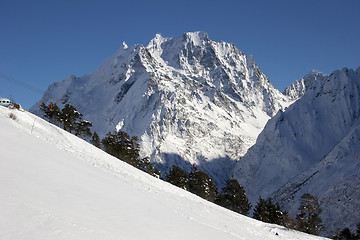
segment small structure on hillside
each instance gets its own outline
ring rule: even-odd
[[[8,99],[0,97],[0,106],[9,107],[11,104],[12,106],[12,101]]]

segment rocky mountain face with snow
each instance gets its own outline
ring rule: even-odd
[[[313,88],[316,81],[323,81],[326,76],[326,75],[315,70],[313,70],[300,80],[296,80],[294,83],[287,87],[283,93],[285,95],[289,97],[294,100],[296,100],[302,97],[305,93],[307,89],[309,89]]]
[[[255,203],[259,196],[266,198],[270,197],[293,215],[296,215],[300,198],[305,192],[317,197],[323,210],[321,217],[328,232],[350,227],[354,230],[359,221],[360,197],[360,67],[355,71],[347,68],[327,76],[314,71],[287,89],[286,93],[294,97],[304,95],[284,111],[279,111],[266,125],[255,143],[234,167],[233,175],[244,187],[251,201]]]
[[[266,76],[262,73],[251,56],[247,56],[230,43],[212,41],[206,33],[202,32],[185,33],[178,38],[165,38],[157,34],[147,46],[137,45],[129,47],[125,44],[92,73],[81,77],[72,76],[50,86],[40,101],[30,109],[39,115],[39,107],[41,103],[56,102],[59,108],[70,102],[85,118],[93,123],[93,129],[103,138],[108,131],[123,130],[131,136],[139,136],[142,156],[150,158],[164,173],[173,165],[177,165],[189,171],[194,162],[200,170],[207,172],[220,185],[229,178],[235,163],[255,141],[267,121],[280,110],[289,105],[291,100],[273,87]]]

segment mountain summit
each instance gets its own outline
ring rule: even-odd
[[[60,82],[52,84],[40,101],[31,108],[32,112],[39,114],[39,107],[42,102],[49,103],[51,99],[60,107],[68,103],[74,106],[83,114],[84,118],[93,122],[93,129],[102,137],[110,131],[125,131],[131,136],[138,136],[141,142],[141,155],[149,158],[164,173],[173,165],[177,165],[188,171],[194,162],[199,169],[205,171],[219,184],[227,180],[235,163],[255,141],[268,119],[276,114],[279,109],[283,109],[290,104],[289,97],[284,95],[274,88],[256,64],[252,56],[247,56],[236,48],[234,44],[212,41],[205,32],[189,32],[175,38],[165,38],[158,33],[146,47],[142,45],[128,46],[124,43],[117,52],[92,73],[79,77],[72,76]]]

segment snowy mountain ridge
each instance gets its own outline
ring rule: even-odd
[[[28,239],[47,240],[104,239],[108,240],[117,239],[176,239],[255,239],[325,239],[289,230],[279,226],[260,222],[220,207],[188,192],[147,174],[109,155],[86,142],[30,113],[13,110],[0,106],[0,133],[3,139],[0,154],[0,227],[0,238],[4,240],[15,240]]]
[[[279,111],[267,124],[259,136],[257,141],[239,161],[234,168],[233,175],[245,188],[249,198],[255,203],[261,192],[261,197],[266,198],[270,197],[281,204],[283,208],[295,215],[299,205],[299,200],[303,193],[309,193],[317,197],[323,210],[321,216],[328,231],[334,231],[348,227],[354,229],[359,220],[357,211],[360,206],[360,156],[359,152],[360,106],[360,68],[354,70],[345,68],[335,71],[328,76],[314,72],[304,78],[306,89],[303,96],[283,112]]]
[[[147,47],[138,45],[128,47],[125,43],[119,50],[92,73],[81,77],[72,77],[51,85],[41,100],[30,109],[39,115],[39,107],[42,102],[49,103],[51,99],[61,107],[67,103],[71,103],[83,114],[85,119],[92,121],[94,125],[93,129],[103,138],[108,131],[121,130],[126,132],[131,136],[138,136],[141,141],[141,156],[150,158],[165,173],[173,164],[189,171],[192,164],[196,163],[200,169],[208,173],[220,186],[228,179],[236,160],[246,152],[249,147],[255,143],[256,138],[269,118],[275,115],[277,111],[289,105],[292,101],[273,87],[267,78],[256,65],[251,55],[247,56],[230,43],[212,41],[205,32],[191,32],[176,38],[165,38],[158,34],[151,40]]]
[[[314,88],[316,81],[323,81],[323,80],[326,76],[326,75],[315,70],[314,70],[309,73],[303,78],[298,81],[297,79],[293,84],[292,84],[285,89],[283,93],[285,95],[290,97],[290,98],[295,100],[301,98],[309,88],[310,89]]]

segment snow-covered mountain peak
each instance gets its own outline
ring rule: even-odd
[[[147,47],[152,54],[156,54],[159,58],[161,56],[162,52],[161,48],[161,44],[167,39],[161,36],[163,35],[159,34],[156,34],[154,38],[150,41]]]
[[[185,38],[187,42],[191,42],[192,43],[196,46],[200,46],[204,45],[210,41],[210,39],[207,33],[206,32],[198,31],[196,32],[188,32],[183,34],[184,40]]]
[[[291,85],[287,87],[284,91],[284,95],[289,96],[290,98],[295,100],[300,98],[304,95],[307,90],[312,89],[316,86],[316,84],[322,83],[324,78],[328,76],[316,70],[312,70],[312,71],[305,75],[305,77],[299,80],[297,80]]]
[[[312,70],[304,76],[304,79],[313,78],[314,78],[314,76],[320,75],[324,75],[324,74],[315,69]]]
[[[310,89],[315,87],[316,83],[320,83],[320,85],[323,81],[323,80],[328,76],[316,70],[313,70],[307,74],[303,79],[304,79],[304,83],[307,89]]]
[[[128,47],[128,46],[125,41],[123,41],[122,46],[123,49],[127,49]]]
[[[189,171],[193,162],[200,164],[199,169],[206,170],[217,183],[224,183],[229,176],[233,164],[255,141],[257,134],[261,131],[267,120],[290,103],[289,99],[273,87],[266,76],[262,73],[251,56],[247,56],[230,43],[212,41],[206,33],[202,32],[185,33],[177,38],[165,38],[158,34],[149,42],[148,46],[136,45],[126,48],[122,47],[96,70],[90,74],[51,86],[47,93],[61,107],[69,101],[83,114],[84,118],[93,122],[93,129],[103,138],[108,131],[121,130],[132,136],[137,135],[141,141],[141,154],[159,165],[166,172],[174,163]],[[41,103],[51,101],[45,96],[30,110],[39,114],[38,109]],[[91,107],[92,112],[87,111]]]

